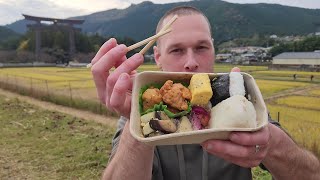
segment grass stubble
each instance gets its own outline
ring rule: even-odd
[[[15,99],[11,99],[0,96],[0,130],[1,134],[0,143],[0,179],[100,179],[102,171],[106,167],[107,161],[111,148],[111,140],[115,130],[103,124],[98,124],[92,121],[88,121],[60,113],[47,111]]]

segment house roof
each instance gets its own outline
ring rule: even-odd
[[[282,53],[274,57],[273,59],[320,59],[320,52],[284,52],[286,53]]]

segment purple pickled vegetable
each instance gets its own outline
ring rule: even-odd
[[[192,107],[191,116],[191,122],[194,130],[199,130],[205,128],[207,126],[210,119],[210,114],[205,108],[198,106],[194,106]]]
[[[203,114],[208,115],[209,114],[206,109],[200,106],[193,106],[192,108],[192,112],[196,114]]]
[[[195,118],[193,115],[191,120],[192,126],[192,128],[195,130],[201,130],[202,128],[202,126],[200,120],[201,119]]]

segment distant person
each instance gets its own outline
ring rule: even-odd
[[[310,78],[311,81],[313,81],[314,75],[311,75]]]
[[[293,79],[296,80],[297,76],[296,74],[293,74]]]
[[[301,179],[320,179],[320,170],[319,160],[310,152],[297,145],[277,123],[269,118],[268,125],[255,132],[231,132],[228,140],[218,140],[212,139],[200,144],[157,146],[147,145],[138,141],[130,134],[129,127],[131,104],[131,91],[135,71],[143,62],[143,56],[139,53],[132,56],[126,60],[127,49],[126,45],[118,45],[116,39],[112,38],[103,45],[91,62],[93,65],[91,69],[99,97],[103,104],[110,110],[117,112],[121,117],[118,122],[118,127],[112,142],[112,149],[109,162],[103,175],[103,179],[110,180],[211,180],[252,180],[251,167],[262,165],[267,168],[274,178],[282,180]],[[176,7],[167,12],[158,23],[157,32],[176,14],[180,17],[171,25],[172,31],[168,34],[159,38],[157,44],[154,48],[155,61],[160,69],[167,72],[201,72],[206,73],[213,72],[215,54],[210,25],[208,20],[202,12],[192,7]],[[239,67],[232,70],[240,72]],[[111,71],[114,66],[115,70]]]

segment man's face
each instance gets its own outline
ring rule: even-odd
[[[212,39],[210,34],[210,30],[206,20],[202,15],[189,15],[185,16],[181,16],[171,25],[172,31],[166,35],[162,36],[159,40],[160,40],[158,47],[154,47],[155,59],[158,65],[163,71],[182,72],[213,72],[213,67],[215,54],[214,51]],[[165,24],[173,17],[168,17],[164,20],[163,24]]]

